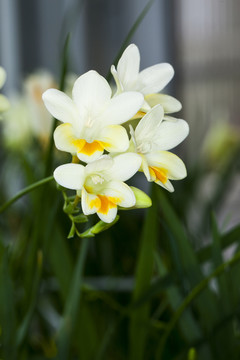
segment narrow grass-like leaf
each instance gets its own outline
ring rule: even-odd
[[[187,284],[183,280],[184,291],[188,292],[190,288],[202,281],[203,277],[200,265],[197,260],[197,258],[192,246],[186,234],[185,230],[162,190],[158,188],[158,195],[159,203],[162,213],[170,232],[172,233],[175,242],[171,245],[175,247],[175,251],[178,255],[181,262]],[[217,321],[219,316],[217,309],[217,304],[212,292],[208,289],[205,290],[196,300],[195,304],[200,316],[201,325],[205,331],[210,331]]]
[[[60,77],[59,90],[64,92],[66,76],[68,67],[68,54],[70,39],[70,34],[68,34],[65,41],[63,50],[62,59],[61,70]],[[51,135],[49,137],[49,142],[46,154],[44,175],[47,176],[47,174],[51,173],[52,161],[53,147],[54,141],[53,137],[53,133],[57,125],[58,121],[59,120],[55,119],[54,120],[52,127]]]
[[[134,34],[145,17],[149,10],[153,4],[155,0],[149,0],[144,8],[131,28],[124,41],[118,53],[113,62],[114,65],[116,65],[122,54],[125,49],[129,43],[132,38]],[[112,76],[110,70],[109,71],[106,77],[106,78],[108,82],[110,81]]]
[[[225,234],[221,234],[221,246],[222,250],[235,243],[240,243],[240,225],[237,225],[237,226],[230,230],[226,233]],[[211,259],[212,251],[212,244],[207,246],[206,246],[199,250],[197,253],[198,260],[202,263]]]
[[[185,339],[190,343],[196,342],[201,339],[202,333],[201,329],[196,321],[193,316],[190,309],[187,309],[182,316],[179,322],[179,325]],[[183,298],[179,290],[176,285],[172,284],[173,285],[166,289],[166,295],[173,311],[175,311],[182,302]],[[168,272],[159,254],[156,253],[155,256],[158,274],[162,277],[167,275]]]
[[[133,302],[137,301],[142,295],[149,288],[153,273],[154,255],[157,238],[157,229],[158,225],[157,218],[157,212],[156,201],[153,201],[153,205],[148,211],[143,229],[136,269],[136,281],[133,293]],[[136,359],[140,360],[144,358],[144,354],[147,338],[148,329],[145,324],[149,322],[149,310],[150,306],[149,302],[132,311],[132,315],[130,321],[130,327],[129,331],[130,341],[130,350],[129,359],[133,360]]]
[[[82,298],[80,304],[80,310],[78,314],[78,321],[74,331],[74,337],[72,337],[72,341],[77,349],[78,353],[78,358],[80,359],[89,360],[96,359],[97,348],[98,349],[100,345],[100,337],[98,333],[98,325],[94,316],[91,308],[84,298]]]
[[[30,323],[35,309],[35,305],[36,305],[40,279],[42,270],[42,253],[40,250],[37,255],[37,259],[36,260],[37,264],[37,268],[34,281],[33,280],[33,285],[30,303],[30,305],[26,314],[23,320],[23,321],[18,329],[16,340],[18,349],[19,348],[24,340],[25,337],[29,328]]]
[[[221,245],[221,236],[218,229],[216,219],[213,213],[211,217],[212,236],[213,240],[212,249],[212,257],[213,263],[215,268],[223,263],[223,259]],[[221,304],[221,312],[223,312],[225,316],[229,314],[230,312],[231,306],[229,300],[229,291],[227,283],[227,277],[225,273],[218,277],[219,300]]]
[[[72,278],[73,270],[73,260],[66,242],[65,239],[60,232],[58,226],[55,230],[50,242],[49,243],[48,251],[47,255],[51,264],[52,270],[55,275],[60,287],[60,291],[63,301],[67,299],[69,291],[70,281],[68,281]],[[64,266],[62,265],[64,261]]]
[[[166,345],[166,342],[170,334],[175,327],[180,318],[185,310],[200,294],[208,285],[210,280],[220,275],[225,271],[240,261],[240,252],[237,252],[234,257],[230,260],[225,262],[218,267],[208,276],[204,279],[191,290],[191,291],[186,297],[173,316],[167,327],[167,329],[164,334],[164,335],[161,340],[159,350],[157,357],[160,360],[162,359],[163,352]]]
[[[70,287],[69,294],[65,307],[62,322],[58,334],[58,338],[57,342],[58,348],[58,355],[57,359],[64,360],[68,358],[71,339],[72,334],[75,327],[76,318],[79,308],[80,298],[81,294],[81,290],[83,283],[83,272],[86,259],[87,255],[87,251],[89,243],[89,238],[84,238],[80,247],[77,262],[74,271],[73,276]]]
[[[234,150],[232,155],[228,163],[219,175],[219,178],[217,186],[215,188],[214,192],[207,203],[206,204],[203,210],[203,215],[201,220],[199,229],[199,233],[202,233],[204,229],[205,231],[206,229],[206,225],[208,222],[209,213],[214,209],[215,211],[217,207],[219,207],[225,196],[227,188],[229,190],[229,186],[232,180],[233,176],[236,172],[237,166],[239,166],[239,159],[240,145],[238,145]]]
[[[0,320],[1,334],[0,338],[1,344],[0,353],[3,359],[14,360],[17,358],[16,335],[16,327],[17,323],[16,318],[15,303],[14,305],[15,299],[14,289],[10,273],[8,257],[8,252],[6,248],[1,260],[0,273]]]

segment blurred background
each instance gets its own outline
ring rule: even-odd
[[[84,274],[84,281],[75,298],[74,336],[69,340],[72,359],[160,360],[160,339],[169,337],[168,327],[180,306],[198,285],[203,286],[185,306],[172,328],[163,360],[238,360],[240,355],[240,262],[233,268],[224,267],[229,260],[239,261],[240,217],[239,145],[240,141],[240,2],[232,0],[155,0],[130,40],[140,48],[142,69],[161,62],[172,63],[176,75],[163,92],[177,98],[183,105],[182,110],[173,116],[185,119],[190,125],[190,135],[176,150],[186,165],[188,172],[187,178],[174,184],[176,191],[170,194],[153,185],[153,206],[147,211],[121,211],[119,222],[107,231],[91,239]],[[128,33],[148,2],[144,0],[0,0],[0,65],[6,69],[8,79],[1,91],[9,97],[12,107],[0,117],[0,206],[21,189],[51,174],[55,166],[71,161],[64,152],[51,151],[51,132],[52,120],[42,104],[41,93],[50,87],[59,87],[63,49],[68,34],[71,33],[68,52],[68,74],[66,78],[66,92],[70,93],[74,78],[91,69],[97,70],[101,75],[106,76]],[[82,241],[78,238],[66,239],[72,223],[62,210],[63,201],[53,182],[18,201],[0,217],[0,355],[7,360],[15,360],[18,351],[20,360],[54,358],[61,347],[61,325],[67,310],[77,268],[77,252],[81,253]],[[212,271],[220,266],[220,276],[213,279]],[[209,275],[213,281],[205,282]]]
[[[240,5],[236,0],[156,0],[136,31],[131,41],[139,45],[141,56],[141,69],[159,62],[170,62],[175,70],[175,77],[164,92],[177,97],[183,103],[183,109],[177,116],[186,119],[190,126],[191,134],[178,151],[184,155],[184,161],[192,166],[199,160],[214,163],[221,162],[228,150],[213,150],[210,144],[220,142],[231,143],[232,133],[239,134],[240,116],[239,92],[240,88],[240,21],[239,17]],[[0,64],[7,70],[8,78],[3,90],[8,95],[20,90],[23,79],[28,75],[40,69],[48,70],[58,82],[63,47],[67,34],[71,33],[69,56],[69,71],[79,75],[90,69],[95,69],[104,76],[108,73],[110,67],[129,31],[147,2],[143,0],[74,0],[43,0],[34,2],[30,0],[0,0]],[[235,210],[239,205],[236,195],[240,190],[235,181],[233,193],[229,191],[230,202]],[[237,212],[233,211],[235,219],[230,220],[234,223],[239,219]],[[220,217],[225,218],[225,213]]]
[[[200,142],[202,133],[209,124],[218,118],[227,118],[239,124],[239,80],[240,44],[239,40],[240,26],[239,14],[240,4],[234,0],[169,0],[156,0],[131,40],[139,46],[141,54],[141,69],[159,62],[170,62],[174,66],[176,74],[171,86],[171,93],[176,95],[184,103],[182,115],[190,123],[192,135],[198,125],[201,131],[196,131]],[[78,74],[94,69],[105,75],[132,25],[146,4],[145,0],[120,1],[110,0],[43,0],[34,2],[30,0],[0,0],[0,64],[7,69],[8,80],[5,86],[5,92],[11,92],[20,86],[22,78],[37,69],[47,69],[57,76],[59,75],[59,66],[62,48],[68,31],[72,34],[70,49],[70,70]],[[194,148],[191,150],[196,153],[199,147],[193,139]]]

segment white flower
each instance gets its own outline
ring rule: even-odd
[[[45,91],[51,87],[55,87],[56,89],[56,84],[52,75],[48,72],[44,70],[40,70],[27,77],[24,83],[24,96],[29,112],[29,123],[32,130],[32,134],[41,141],[41,143],[45,145],[48,141],[51,133],[53,122],[53,118],[46,109],[42,100],[42,95]]]
[[[27,150],[32,141],[31,118],[29,114],[29,109],[24,98],[22,97],[15,96],[11,98],[11,106],[1,119],[2,123],[3,139],[4,143],[7,148],[19,152],[23,152]]]
[[[127,180],[133,176],[139,169],[141,162],[141,157],[133,153],[125,153],[112,158],[106,154],[99,159],[92,162],[85,166],[78,164],[65,164],[58,167],[54,172],[54,178],[60,185],[69,189],[77,190],[78,195],[81,196],[81,201],[83,213],[86,215],[97,213],[100,219],[105,222],[109,223],[113,221],[117,214],[117,207],[118,205],[125,208],[131,207],[135,205],[136,201],[134,194],[130,187],[123,182]]]
[[[8,109],[10,105],[8,99],[2,94],[0,94],[0,113],[4,112],[4,111],[8,110]],[[0,66],[0,89],[2,88],[6,80],[6,73],[4,69]]]
[[[85,162],[93,161],[100,157],[105,149],[110,152],[121,152],[126,151],[129,145],[129,139],[126,131],[120,124],[124,123],[134,116],[141,107],[144,100],[142,95],[137,92],[127,92],[113,98],[111,98],[112,92],[110,87],[106,80],[95,71],[89,71],[78,78],[74,84],[72,94],[72,99],[60,91],[53,89],[47,90],[43,95],[44,102],[49,112],[56,118],[64,123],[57,127],[54,133],[55,144],[58,149],[64,151],[77,155],[79,159]]]
[[[141,110],[144,112],[148,111],[157,104],[162,104],[165,113],[171,113],[179,111],[181,108],[181,103],[176,99],[170,96],[163,94],[158,94],[169,82],[172,78],[174,74],[173,67],[167,63],[160,63],[147,68],[139,72],[140,64],[140,55],[138,47],[134,44],[130,44],[124,51],[117,65],[117,70],[113,64],[111,70],[117,86],[117,94],[127,91],[140,91],[144,96],[146,98]]]
[[[161,105],[156,105],[139,122],[135,130],[130,126],[130,131],[132,136],[129,151],[134,151],[142,157],[141,171],[143,171],[148,181],[153,181],[171,192],[175,190],[169,180],[178,180],[186,177],[186,169],[184,164],[181,159],[174,154],[168,151],[176,146],[185,139],[189,132],[188,124],[184,120],[171,118],[173,119],[168,121],[163,120],[164,115],[164,111]]]

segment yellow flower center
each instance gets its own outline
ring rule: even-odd
[[[167,170],[163,168],[153,167],[149,167],[149,170],[151,177],[152,175],[153,181],[160,180],[164,185],[167,182],[168,178],[168,172]]]
[[[106,145],[104,142],[98,141],[96,140],[90,143],[89,143],[84,139],[75,139],[71,142],[78,148],[77,152],[80,153],[90,156],[91,155],[98,151],[101,152],[103,152]]]

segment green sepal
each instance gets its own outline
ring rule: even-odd
[[[134,206],[127,208],[119,206],[117,207],[121,210],[129,210],[136,209],[147,208],[152,206],[152,201],[150,197],[144,192],[136,187],[130,186],[135,196],[136,200],[136,202]]]
[[[76,230],[76,228],[74,222],[72,222],[72,225],[69,233],[67,238],[69,239],[74,237]]]
[[[97,234],[106,230],[113,226],[119,219],[119,216],[117,215],[114,221],[110,223],[106,223],[102,221],[100,221],[92,227],[87,230],[83,233],[80,234],[81,237],[93,237]]]
[[[88,217],[87,216],[83,214],[80,214],[76,216],[72,216],[71,218],[74,223],[83,223],[88,221]]]

